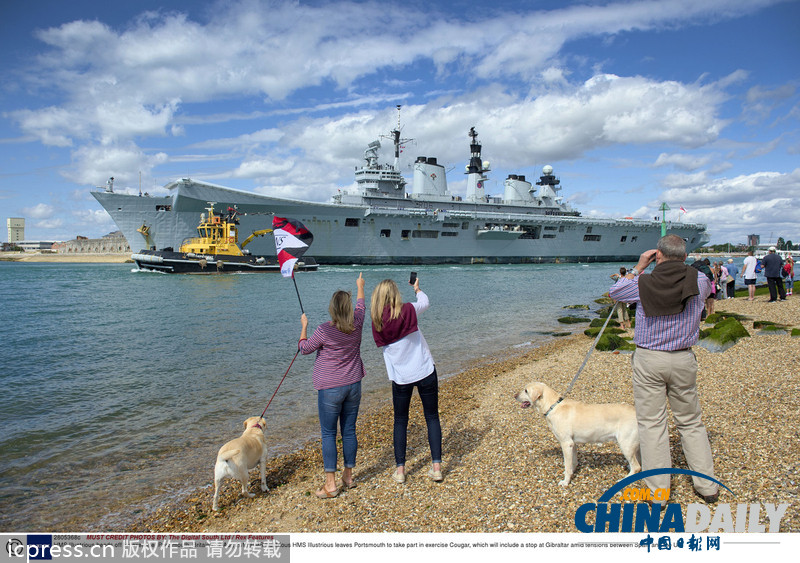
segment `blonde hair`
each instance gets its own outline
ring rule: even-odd
[[[383,312],[386,306],[390,306],[390,312],[389,319],[392,320],[400,316],[403,303],[399,290],[395,282],[389,278],[379,283],[373,291],[371,298],[371,317],[373,325],[376,331],[381,332],[383,328]]]
[[[349,334],[354,331],[354,317],[351,293],[343,290],[337,290],[332,297],[329,306],[329,312],[332,320],[332,324],[339,330],[344,333]]]

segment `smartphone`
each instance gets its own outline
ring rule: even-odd
[[[417,272],[411,272],[410,275],[410,277],[409,284],[413,286],[417,279]]]

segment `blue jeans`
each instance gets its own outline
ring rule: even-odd
[[[403,385],[392,382],[392,395],[394,410],[394,451],[396,466],[405,465],[407,441],[407,430],[409,415],[409,409],[414,387],[417,387],[422,404],[427,427],[428,439],[433,463],[441,463],[442,451],[442,434],[438,410],[438,379],[435,367],[433,372],[422,380],[409,384]]]
[[[318,390],[318,408],[321,431],[324,472],[335,472],[337,467],[337,451],[336,440],[338,423],[341,429],[344,466],[350,468],[355,467],[357,449],[356,424],[361,396],[361,381],[349,385],[323,390]]]

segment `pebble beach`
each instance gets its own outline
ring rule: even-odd
[[[616,444],[578,446],[578,468],[568,488],[557,485],[563,474],[562,450],[541,415],[516,403],[514,396],[529,381],[542,381],[563,393],[592,346],[592,339],[578,332],[521,354],[494,356],[440,383],[440,413],[443,429],[443,483],[432,482],[427,476],[430,461],[421,406],[416,394],[411,407],[406,484],[393,482],[392,415],[390,398],[360,413],[358,423],[359,452],[354,475],[358,486],[326,501],[313,495],[324,479],[319,441],[311,441],[299,450],[267,461],[267,493],[260,492],[258,470],[251,471],[250,490],[256,498],[243,498],[236,484],[228,480],[220,497],[221,512],[211,511],[213,459],[207,461],[208,484],[178,503],[161,508],[129,527],[130,532],[179,532],[410,533],[575,532],[574,517],[578,507],[597,498],[628,473],[626,463]],[[791,503],[780,524],[780,532],[800,532],[798,493],[800,482],[800,427],[797,398],[800,393],[800,339],[786,332],[766,333],[753,328],[753,321],[768,321],[798,327],[800,304],[796,295],[778,303],[767,303],[767,297],[759,296],[752,302],[742,298],[717,302],[716,309],[746,315],[743,324],[750,334],[724,352],[712,353],[696,345],[699,366],[698,390],[714,456],[716,477],[735,494],[722,490],[718,503]],[[593,351],[569,398],[594,403],[619,402],[633,404],[629,353]],[[699,501],[687,476],[673,475],[671,501],[684,506]],[[673,467],[686,468],[678,434],[671,421],[670,434]],[[220,444],[236,436],[221,437]]]

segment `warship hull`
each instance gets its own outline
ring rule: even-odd
[[[105,191],[91,192],[112,218],[132,248],[153,250],[178,247],[195,230],[198,218],[210,202],[238,209],[241,230],[247,232],[270,227],[273,214],[299,220],[314,234],[314,243],[308,253],[320,264],[437,264],[591,262],[634,262],[642,252],[655,247],[661,235],[662,222],[658,221],[588,218],[572,215],[549,215],[525,205],[474,203],[453,198],[448,201],[385,195],[363,198],[359,204],[308,202],[270,197],[186,179],[169,185],[170,194],[162,197],[129,195]],[[709,241],[704,225],[674,222],[665,224],[667,231],[686,239],[688,253]],[[272,234],[251,242],[250,251],[257,255],[272,255],[275,248]],[[137,230],[145,224],[149,227],[151,243],[150,248]]]

